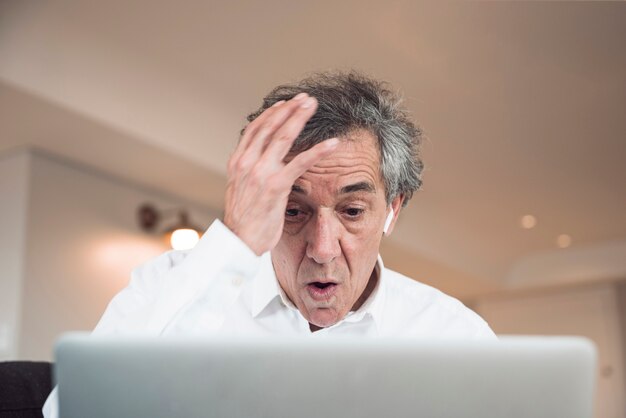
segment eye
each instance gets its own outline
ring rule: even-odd
[[[294,223],[301,222],[305,220],[307,216],[307,214],[305,211],[298,207],[288,206],[285,211],[285,221],[289,223]]]
[[[346,217],[353,218],[357,218],[364,213],[364,209],[356,207],[349,207],[344,210],[344,214],[348,216]]]

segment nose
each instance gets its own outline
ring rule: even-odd
[[[307,233],[307,246],[306,255],[319,264],[328,264],[341,254],[341,249],[339,241],[340,236],[339,221],[335,218],[333,213],[328,211],[320,210],[310,224]]]

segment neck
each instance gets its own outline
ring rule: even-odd
[[[350,311],[355,311],[359,309],[371,295],[376,287],[378,280],[378,272],[375,266],[372,272],[365,288],[361,295],[357,300]]]

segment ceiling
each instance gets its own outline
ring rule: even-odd
[[[393,83],[427,135],[422,149],[426,167],[423,189],[406,208],[390,241],[396,247],[460,274],[499,284],[526,279],[524,266],[532,264],[532,280],[542,275],[535,261],[552,255],[562,261],[566,252],[588,250],[589,265],[593,265],[598,247],[617,254],[615,260],[626,259],[626,78],[626,2],[446,2],[383,1],[301,2],[284,0],[254,1],[54,1],[0,1],[0,152],[19,146],[36,146],[97,169],[213,207],[221,207],[226,162],[248,113],[256,108],[267,91],[279,83],[294,80],[314,70],[355,68]],[[571,249],[556,250],[555,237],[565,233],[574,238]],[[529,231],[519,227],[519,218],[527,213],[537,217],[537,226]],[[626,268],[621,263],[612,274],[626,274]]]

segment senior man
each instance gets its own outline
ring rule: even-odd
[[[134,270],[129,286],[113,299],[93,333],[99,334],[198,335],[303,335],[320,336],[330,334],[376,336],[452,337],[469,339],[496,338],[486,323],[457,300],[425,285],[385,268],[378,254],[382,237],[391,233],[401,210],[421,184],[422,163],[418,152],[420,133],[386,84],[355,73],[318,73],[297,83],[278,86],[264,98],[262,107],[248,117],[249,121],[228,164],[228,179],[223,223],[216,219],[193,250],[169,252]],[[56,400],[52,394],[43,410],[47,417],[55,416]]]

